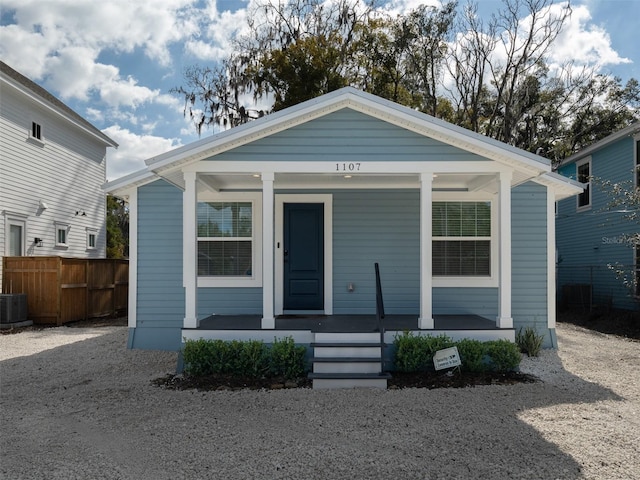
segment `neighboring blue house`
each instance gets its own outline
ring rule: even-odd
[[[298,343],[318,343],[318,331],[334,332],[333,342],[346,338],[346,333],[374,330],[376,309],[374,262],[380,265],[387,342],[398,332],[409,329],[419,334],[448,334],[455,338],[514,339],[517,328],[530,325],[546,336],[546,345],[555,345],[555,201],[581,193],[581,185],[551,172],[548,160],[353,88],[345,88],[147,160],[147,169],[106,184],[105,190],[130,201],[130,266],[129,347],[178,350],[184,338],[256,338],[271,342],[275,336],[293,336]]]
[[[557,208],[557,232],[558,292],[560,305],[570,308],[590,309],[596,306],[610,308],[639,309],[640,290],[632,285],[634,278],[640,268],[640,252],[622,241],[625,235],[638,233],[639,224],[628,219],[629,212],[622,207],[610,208],[611,196],[602,185],[603,181],[622,184],[629,190],[640,186],[640,123],[634,123],[566,159],[558,169],[558,174],[587,183],[588,188],[577,197],[559,201]],[[627,285],[616,274],[616,269],[626,272]]]

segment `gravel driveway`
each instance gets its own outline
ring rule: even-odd
[[[562,324],[558,328],[559,351],[545,351],[539,359],[524,359],[521,370],[538,376],[542,382],[509,386],[488,386],[462,389],[352,390],[326,391],[300,390],[209,392],[165,390],[151,385],[150,380],[175,371],[176,353],[126,350],[126,327],[58,328],[0,336],[0,478],[5,479],[367,479],[640,479],[640,344]]]

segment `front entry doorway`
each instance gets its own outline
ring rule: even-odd
[[[284,203],[283,268],[284,277],[283,304],[284,310],[324,310],[324,203]]]

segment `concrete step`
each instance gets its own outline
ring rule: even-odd
[[[352,373],[356,374],[363,373],[381,373],[381,362],[379,357],[313,357],[313,373]]]
[[[315,342],[322,343],[363,343],[380,343],[380,334],[375,332],[315,332]]]
[[[316,343],[318,342],[310,344],[314,351],[314,357],[365,357],[369,358],[374,357],[380,357],[381,351],[380,343]]]
[[[387,389],[387,380],[391,378],[390,374],[380,373],[364,373],[360,374],[354,373],[310,373],[309,377],[312,381],[314,389],[360,388],[378,388]]]

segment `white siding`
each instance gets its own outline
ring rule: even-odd
[[[104,258],[106,254],[106,197],[101,187],[106,178],[105,145],[31,100],[14,89],[3,84],[0,100],[0,255],[5,255],[5,212],[27,216],[25,236],[26,246],[25,255],[34,256],[52,255],[91,258]],[[55,246],[55,222],[69,225],[67,248]],[[33,120],[42,126],[42,143],[29,138]],[[97,234],[95,250],[87,250],[87,228],[94,229]],[[37,248],[34,244],[34,237],[43,239],[43,246]],[[40,200],[47,205],[46,209],[39,208]]]

